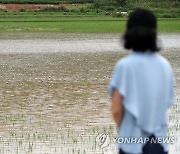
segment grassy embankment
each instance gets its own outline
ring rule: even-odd
[[[18,11],[20,12],[2,11],[0,13],[0,32],[39,32],[37,31],[47,32],[51,31],[56,32],[121,32],[125,30],[125,25],[127,18],[116,13],[122,11],[126,11],[129,13],[135,8],[139,7],[143,8],[147,8],[151,10],[155,13],[158,18],[158,27],[159,31],[163,31],[170,32],[174,31],[176,32],[180,32],[180,11],[178,2],[171,2],[167,0],[163,2],[146,1],[138,0],[133,3],[129,1],[130,2],[122,6],[116,6],[112,4],[111,5],[107,2],[102,2],[90,4],[86,4],[78,6],[70,6],[55,8],[45,8],[41,10],[30,11],[24,10]],[[43,0],[44,2],[49,0]],[[25,1],[27,0],[20,0]]]

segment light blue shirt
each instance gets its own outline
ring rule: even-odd
[[[119,92],[124,97],[123,104],[125,110],[123,119],[121,124],[118,130],[119,137],[147,137],[153,134],[157,137],[167,137],[167,111],[168,107],[172,105],[174,101],[174,95],[173,74],[172,69],[168,61],[158,53],[153,53],[147,52],[143,53],[137,52],[133,52],[127,56],[128,57],[123,58],[116,63],[109,86],[108,87],[108,91],[112,97],[113,88],[116,88]],[[134,143],[132,144],[122,143],[117,146],[127,153],[142,153],[142,148],[144,145],[144,143]],[[165,151],[168,151],[168,143],[161,143]]]

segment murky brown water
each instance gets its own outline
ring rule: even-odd
[[[110,113],[110,100],[107,91],[107,87],[115,62],[120,58],[129,53],[122,51],[122,48],[118,49],[119,45],[119,35],[113,34],[55,34],[51,35],[47,34],[4,34],[1,35],[0,46],[0,124],[0,154],[29,153],[38,154],[53,153],[62,154],[80,154],[103,153],[107,154],[116,152],[116,144],[111,143],[107,148],[101,149],[96,145],[95,140],[98,133],[107,132],[112,137],[116,137],[116,129]],[[179,35],[173,34],[161,34],[162,42],[169,39],[169,47],[167,42],[162,54],[169,59],[174,69],[175,79],[176,103],[169,111],[169,133],[173,136],[180,136],[180,82],[180,65]],[[171,145],[171,154],[180,153],[180,142]]]

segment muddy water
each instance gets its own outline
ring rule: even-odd
[[[116,153],[116,144],[111,142],[109,146],[103,149],[96,145],[95,140],[98,133],[106,132],[110,134],[111,139],[116,136],[116,129],[110,113],[110,100],[107,91],[107,87],[112,70],[115,63],[118,59],[129,54],[122,49],[119,37],[121,35],[113,34],[49,34],[45,33],[35,34],[30,33],[26,34],[20,33],[19,34],[3,33],[0,38],[0,126],[0,154],[8,153],[29,153],[38,154],[42,153],[57,154],[74,154],[78,153],[82,154],[101,153]],[[160,39],[164,47],[162,53],[171,63],[174,71],[175,79],[176,104],[169,110],[169,134],[172,136],[180,136],[180,89],[180,60],[179,62],[180,53],[179,46],[180,36],[171,32],[170,34],[161,34]],[[176,143],[170,146],[170,154],[180,153],[180,142],[176,140]]]
[[[122,38],[122,34],[97,34],[99,35],[93,34],[75,34],[59,33],[61,34],[55,33],[25,33],[27,34],[21,33],[13,33],[6,34],[8,33],[2,33],[0,37],[0,53],[15,53],[19,52],[24,53],[31,52],[39,53],[46,52],[50,53],[59,52],[111,52],[123,50],[121,38]],[[160,34],[158,41],[159,46],[165,48],[163,49],[176,48],[180,48],[180,35],[175,33],[168,33],[170,34],[164,33],[166,34]]]

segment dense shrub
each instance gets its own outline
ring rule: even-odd
[[[46,4],[53,4],[68,3],[91,3],[95,1],[93,0],[0,0],[0,3],[4,3],[5,4],[9,3],[16,4],[26,4],[24,3],[33,4],[39,4],[37,3]]]
[[[69,12],[69,11],[66,7],[62,6],[60,7],[46,7],[38,11],[49,12]]]
[[[59,3],[91,3],[93,4],[74,7],[47,7],[40,10],[36,10],[34,11],[55,12],[62,12],[67,14],[67,13],[71,14],[76,13],[86,14],[91,13],[95,13],[107,15],[111,15],[115,17],[123,17],[123,15],[116,12],[130,12],[137,8],[142,8],[149,9],[153,11],[157,17],[169,18],[173,18],[180,17],[180,0],[0,0],[1,3],[45,3],[43,4],[52,3],[56,4]],[[23,12],[27,10],[22,9],[19,11]]]

